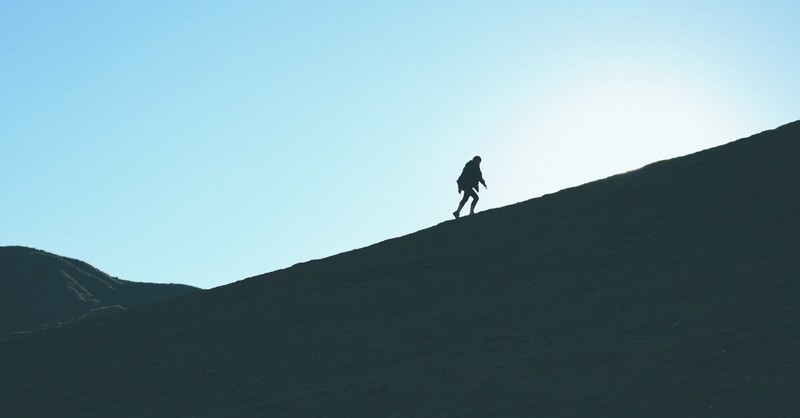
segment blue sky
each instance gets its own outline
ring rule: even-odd
[[[793,1],[683,1],[661,2],[599,1],[323,1],[0,1],[0,245],[25,245],[84,260],[117,277],[136,281],[185,283],[208,288],[399,236],[448,220],[459,199],[454,182],[467,159],[480,154],[489,190],[482,190],[478,211],[507,205],[724,143],[800,119],[800,3]]]

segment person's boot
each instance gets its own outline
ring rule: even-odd
[[[460,213],[463,208],[465,202],[461,202],[455,212],[453,212],[453,216],[457,219],[460,217]]]

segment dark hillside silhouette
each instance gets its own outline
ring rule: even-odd
[[[358,250],[310,262],[140,310],[100,317],[69,327],[27,335],[5,336],[0,341],[0,416],[232,417],[237,416],[354,417],[358,416],[591,417],[787,417],[800,415],[800,256],[800,121],[739,141],[507,207],[487,211]]]
[[[129,282],[112,277],[84,262],[34,249],[22,247],[0,247],[0,334],[30,330],[74,321],[83,317],[140,306],[169,299],[198,290],[189,286]]]

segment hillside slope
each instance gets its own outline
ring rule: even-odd
[[[0,335],[16,331],[27,331],[64,322],[70,322],[87,315],[97,314],[104,311],[115,311],[169,299],[198,290],[190,286],[141,283],[129,282],[112,277],[84,262],[30,248],[20,247],[0,247]]]
[[[532,200],[453,221],[365,248],[302,264],[167,303],[32,335],[4,337],[0,342],[0,392],[9,402],[0,403],[1,416],[123,416],[138,417],[333,416],[710,417],[795,416],[799,414],[800,354],[800,228],[800,121],[729,144]]]

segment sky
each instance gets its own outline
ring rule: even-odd
[[[178,0],[58,1],[0,0],[0,245],[23,245],[86,261],[113,276],[138,282],[181,283],[210,288],[405,235],[451,219],[459,200],[455,181],[467,160],[479,154],[488,189],[480,191],[479,211],[505,206],[732,141],[800,119],[800,2],[794,1],[414,1],[230,1]]]

